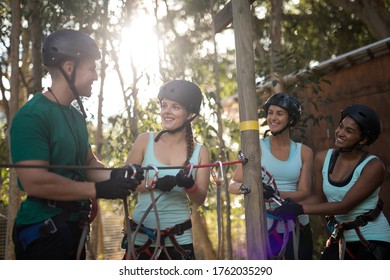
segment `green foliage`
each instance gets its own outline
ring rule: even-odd
[[[8,205],[8,202],[9,177],[10,176],[8,168],[0,168],[0,204]],[[6,139],[6,132],[7,126],[5,122],[0,121],[0,163],[5,163],[5,164],[9,162],[9,151]],[[1,111],[0,114],[0,120],[2,119],[1,115]]]
[[[285,74],[292,73],[298,69],[302,69],[311,61],[323,61],[328,59],[332,56],[336,56],[355,49],[359,46],[366,45],[375,41],[368,28],[361,20],[349,12],[337,6],[332,5],[329,1],[300,1],[296,4],[288,3],[288,0],[283,7],[282,24],[282,43],[283,52],[288,53],[294,52],[294,49],[298,49],[298,53],[303,55],[306,59],[296,61],[286,66],[286,70]],[[261,18],[259,12],[255,15],[260,16],[254,18],[254,30],[256,38],[261,44],[264,50],[263,56],[256,55],[257,62],[267,64],[271,45],[270,37],[270,17],[271,11],[270,1],[255,1],[253,5],[255,11],[264,11]],[[267,70],[262,67],[258,67],[261,71],[260,76],[264,76],[268,74]]]

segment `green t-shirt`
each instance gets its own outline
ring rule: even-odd
[[[19,109],[14,118],[11,126],[10,137],[11,156],[14,164],[27,160],[40,160],[47,161],[49,165],[85,165],[89,148],[87,125],[84,118],[77,108],[73,106],[63,106],[46,98],[43,94],[37,93],[34,97]],[[50,207],[46,204],[28,200],[23,201],[16,218],[16,225],[36,223],[59,214],[61,210],[57,208]],[[78,175],[85,179],[85,170],[56,169],[51,169],[50,171],[71,179]],[[23,190],[22,184],[18,180],[19,188]]]

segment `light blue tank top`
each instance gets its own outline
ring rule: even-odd
[[[357,166],[349,183],[344,186],[334,186],[329,181],[328,174],[329,164],[333,149],[329,149],[324,162],[322,171],[323,183],[323,190],[326,197],[329,202],[334,202],[341,201],[345,195],[353,186],[357,180],[358,180],[363,169],[370,160],[377,157],[372,155],[369,156]],[[366,226],[360,227],[361,232],[366,240],[374,240],[390,242],[390,226],[382,211],[376,220],[369,222]],[[335,215],[336,220],[339,222],[347,222],[354,221],[356,217],[365,213],[375,208],[379,198],[380,186],[367,198],[348,213],[343,215]],[[344,231],[344,237],[347,242],[358,241],[360,240],[354,229]]]
[[[265,139],[260,139],[261,155],[261,166],[265,168],[274,178],[279,191],[288,192],[292,192],[296,191],[302,166],[301,149],[303,144],[292,141],[290,143],[290,153],[287,161],[282,161],[274,157],[271,152],[270,140],[267,136]],[[300,224],[305,225],[309,223],[309,215],[301,215],[298,217]],[[279,223],[276,228],[278,232],[285,233],[284,225],[283,223]],[[279,207],[277,203],[266,203],[266,209]],[[267,217],[268,229],[272,226],[274,220]]]
[[[183,222],[189,219],[191,214],[189,207],[189,200],[186,193],[183,188],[176,186],[169,192],[167,192],[160,197],[156,204],[160,222],[160,229],[162,230]],[[151,205],[151,198],[150,193],[147,191],[145,192],[138,193],[138,200],[132,215],[132,219],[138,224],[149,206]],[[156,158],[154,151],[154,136],[152,132],[149,135],[148,144],[142,165],[143,168],[150,164],[159,167],[167,167],[168,165],[160,163]],[[183,234],[175,237],[179,244],[183,245],[192,243],[192,230],[186,230]],[[153,229],[157,228],[155,212],[152,208],[143,223],[147,227]],[[197,165],[199,162],[199,158],[201,146],[200,144],[196,144],[194,151],[190,159],[190,164]],[[167,175],[175,175],[180,171],[177,169],[162,169],[158,171],[158,177],[161,178]],[[135,245],[143,245],[148,239],[145,234],[137,233],[135,241]],[[149,171],[148,174],[149,178],[153,178],[155,175],[155,171]],[[166,246],[173,246],[168,238],[166,238],[165,243]],[[154,190],[154,194],[155,198],[162,193],[158,190]],[[192,174],[195,180],[195,169]]]

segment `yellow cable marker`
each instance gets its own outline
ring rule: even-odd
[[[240,131],[254,130],[259,131],[259,125],[257,119],[256,121],[252,120],[253,121],[246,121],[240,122]]]

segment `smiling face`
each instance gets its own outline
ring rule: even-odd
[[[190,116],[190,115],[184,106],[177,102],[166,98],[161,99],[161,108],[160,115],[162,120],[162,124],[164,129],[172,130],[176,128],[181,126]]]
[[[90,97],[92,93],[92,83],[98,79],[98,77],[96,69],[96,64],[94,59],[84,59],[79,62],[79,63],[76,69],[76,78],[75,83],[76,89],[77,89],[80,96]]]
[[[362,141],[361,131],[357,122],[348,116],[345,117],[345,118],[341,120],[338,127],[336,128],[335,133],[335,146],[338,148],[349,148],[354,146],[355,145],[360,141]]]
[[[274,133],[280,131],[286,127],[290,119],[287,111],[284,109],[278,106],[274,105],[270,105],[267,112],[267,115],[266,119],[271,132]]]

